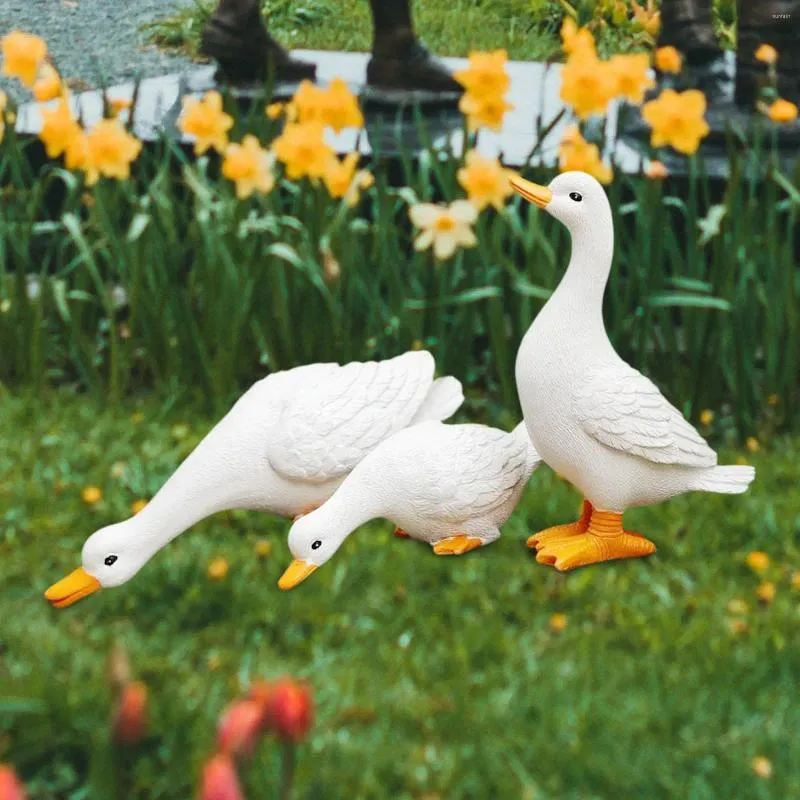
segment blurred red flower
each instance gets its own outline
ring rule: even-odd
[[[261,715],[260,724],[262,730],[267,727],[268,722],[269,706],[273,691],[273,687],[271,683],[262,680],[256,682],[251,685],[248,691],[248,699],[256,703],[259,707]]]
[[[262,705],[253,700],[240,700],[229,705],[221,717],[218,726],[218,744],[221,751],[230,754],[250,754],[262,727],[263,715]]]
[[[243,800],[243,796],[234,764],[230,756],[221,752],[215,756],[204,766],[200,796],[200,800]]]
[[[133,744],[137,742],[145,735],[147,726],[147,706],[148,696],[147,687],[140,681],[127,683],[121,689],[115,717],[113,723],[113,735],[117,741],[126,744]]]
[[[13,768],[7,765],[0,764],[0,800],[26,800],[26,794],[23,786],[17,777]]]
[[[311,691],[305,684],[299,683],[289,678],[285,678],[274,684],[269,702],[268,721],[271,728],[282,738],[297,741],[305,738],[313,721],[314,712]]]

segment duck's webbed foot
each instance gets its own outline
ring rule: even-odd
[[[532,549],[538,549],[546,543],[561,539],[567,537],[572,537],[578,534],[585,533],[588,528],[591,515],[593,508],[590,502],[584,499],[581,516],[576,522],[551,527],[529,536],[526,542],[527,546]]]
[[[568,571],[577,567],[613,560],[648,556],[656,551],[655,543],[636,533],[625,531],[622,525],[622,514],[593,510],[587,528],[584,532],[549,540],[539,546],[536,559],[540,563],[554,566],[558,571]]]
[[[433,545],[434,553],[438,555],[460,555],[483,546],[483,542],[480,538],[463,534],[458,534],[442,539]]]

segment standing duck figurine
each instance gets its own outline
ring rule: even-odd
[[[544,187],[515,176],[510,183],[521,196],[561,221],[571,233],[572,253],[565,275],[524,336],[516,359],[516,380],[525,422],[534,445],[544,462],[576,486],[585,497],[580,520],[541,531],[528,538],[528,546],[537,550],[537,561],[565,571],[584,565],[616,559],[647,556],[657,549],[646,537],[623,529],[623,513],[627,508],[657,503],[688,491],[742,494],[756,476],[753,466],[717,466],[717,455],[651,381],[619,358],[609,340],[602,317],[602,303],[613,257],[613,218],[604,188],[592,177],[582,172],[565,172]]]
[[[385,516],[398,526],[397,534],[429,543],[437,555],[460,555],[495,541],[500,535],[500,527],[511,515],[531,474],[540,462],[523,423],[510,433],[484,425],[472,424],[446,425],[439,422],[429,422],[401,431],[384,441],[356,466],[329,501],[311,513],[296,521],[289,533],[289,547],[294,559],[279,581],[279,588],[292,589],[330,559],[353,530],[371,519]]]
[[[135,516],[95,532],[83,545],[82,566],[48,589],[45,596],[56,607],[66,607],[101,588],[119,586],[135,575],[152,556],[183,531],[213,513],[234,508],[259,510],[294,518],[320,505],[332,495],[356,464],[387,438],[406,427],[450,417],[464,401],[460,382],[452,377],[434,378],[435,361],[430,353],[418,350],[381,362],[355,362],[342,366],[332,363],[306,365],[270,375],[252,386],[184,461],[145,508]]]

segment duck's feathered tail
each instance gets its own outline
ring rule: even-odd
[[[434,380],[426,397],[410,424],[414,425],[427,421],[444,421],[454,414],[464,401],[464,397],[461,383],[451,375]]]
[[[542,459],[536,450],[530,438],[525,422],[521,421],[513,430],[511,435],[524,444],[527,462],[527,469],[529,475],[542,463]]]
[[[755,468],[751,466],[717,466],[703,472],[695,482],[692,488],[696,490],[716,493],[733,494],[740,494],[745,492],[755,477]]]

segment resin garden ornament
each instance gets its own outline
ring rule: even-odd
[[[546,188],[514,176],[510,181],[518,193],[562,222],[571,233],[572,255],[564,277],[523,338],[516,361],[516,381],[525,421],[534,446],[546,463],[580,490],[585,498],[581,520],[532,535],[527,544],[537,549],[537,561],[564,571],[595,562],[650,555],[657,548],[649,539],[623,529],[622,518],[626,508],[656,503],[691,490],[736,494],[744,492],[756,474],[751,466],[717,466],[716,454],[651,381],[619,358],[607,336],[602,314],[602,302],[613,255],[613,222],[609,201],[599,182],[581,171],[559,174]]]
[[[398,534],[430,543],[437,555],[459,555],[492,542],[500,536],[499,528],[511,515],[531,474],[540,462],[523,423],[510,433],[486,426],[474,424],[445,425],[439,422],[429,422],[402,431],[384,441],[359,463],[331,498],[318,509],[296,521],[289,532],[289,548],[295,559],[278,582],[281,589],[293,588],[330,559],[352,531],[372,518],[385,517],[398,525]]]
[[[434,379],[434,358],[427,352],[418,350],[381,362],[308,365],[270,375],[252,386],[187,458],[143,510],[130,519],[99,530],[87,539],[82,551],[82,566],[46,591],[46,598],[56,607],[65,607],[101,588],[119,586],[135,575],[154,554],[197,521],[225,509],[255,509],[295,518],[326,501],[358,463],[388,437],[406,427],[450,417],[464,401],[460,383],[453,377]]]

